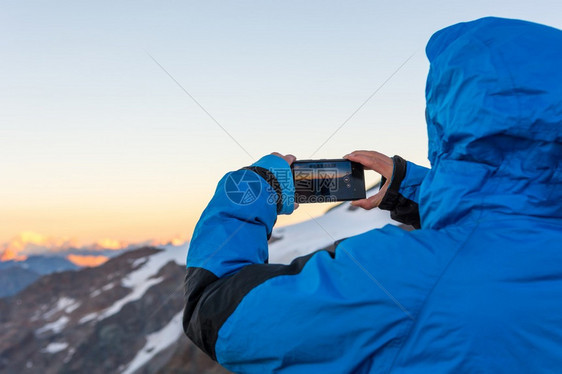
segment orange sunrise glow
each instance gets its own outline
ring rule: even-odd
[[[108,249],[115,250],[119,250],[124,248],[128,246],[129,244],[128,242],[121,240],[117,240],[108,238],[104,238],[99,240],[94,243],[93,247],[96,248]]]
[[[50,253],[68,251],[75,252],[65,256],[69,261],[81,267],[93,267],[101,265],[108,261],[109,257],[102,255],[92,254],[91,251],[99,251],[110,250],[117,251],[129,248],[145,246],[152,246],[156,247],[170,244],[176,246],[182,245],[189,239],[185,236],[173,235],[172,239],[160,240],[153,239],[136,242],[107,238],[100,239],[86,245],[82,245],[78,240],[73,238],[49,236],[30,231],[24,231],[14,237],[9,241],[4,243],[0,243],[0,262],[11,261],[26,261],[30,255],[47,255]],[[78,254],[81,250],[90,251],[88,254]]]
[[[108,261],[109,259],[108,257],[100,255],[99,256],[91,255],[82,255],[68,254],[67,259],[76,265],[86,267],[95,267],[100,265]]]
[[[27,258],[27,256],[18,254],[17,251],[11,248],[7,248],[2,254],[0,257],[1,262],[13,260],[11,261],[25,261]]]

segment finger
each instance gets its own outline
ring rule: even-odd
[[[376,167],[375,162],[371,157],[364,155],[357,154],[351,153],[353,154],[346,155],[345,158],[351,161],[357,162],[361,164],[366,168],[370,170],[375,170],[374,168]]]
[[[389,157],[374,151],[367,152],[353,152],[344,158],[357,162],[361,163],[362,165],[370,170],[373,170],[387,178],[391,178],[393,171],[393,160]]]
[[[377,155],[384,155],[380,153],[375,151],[365,150],[355,150],[344,156],[344,158],[351,155],[355,156],[359,155],[372,156],[379,154]]]
[[[287,161],[290,166],[296,159],[296,158],[293,154],[283,155],[278,152],[272,152],[271,155],[274,155],[278,157],[282,158],[286,161]]]
[[[369,210],[375,207],[375,203],[372,199],[372,197],[369,198],[353,201],[351,204],[354,206],[360,207],[366,210]]]
[[[363,199],[361,200],[357,200],[353,202],[352,201],[352,206],[358,207],[362,208],[366,210],[372,210],[370,209],[374,208],[374,204],[367,199]]]
[[[372,150],[356,150],[350,153],[353,154],[374,155],[378,156],[389,157],[382,153]]]
[[[298,203],[294,203],[294,210],[298,209],[300,205]]]
[[[352,152],[352,153],[345,155],[344,158],[349,159],[359,159],[370,160],[373,158],[369,156],[370,155]]]
[[[347,156],[358,157],[365,157],[369,159],[373,160],[373,162],[377,162],[383,164],[391,164],[393,159],[379,152],[375,151],[355,151],[351,153]]]
[[[287,154],[285,157],[285,159],[289,164],[290,165],[296,160],[296,156],[295,156],[291,154]]]
[[[376,194],[366,199],[357,200],[352,202],[352,205],[361,207],[362,208],[366,210],[370,210],[374,208],[379,206],[386,191],[381,190]]]

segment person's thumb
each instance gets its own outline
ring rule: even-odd
[[[377,193],[374,195],[366,199],[356,200],[351,203],[352,206],[355,206],[360,207],[366,210],[370,210],[378,206],[380,202],[380,199]]]

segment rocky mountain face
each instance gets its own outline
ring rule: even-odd
[[[4,269],[0,269],[0,298],[9,296],[14,295],[32,283],[40,277],[39,274],[30,270],[18,267],[9,267]]]
[[[8,261],[0,262],[0,270],[1,270],[13,267],[26,269],[36,273],[42,275],[69,270],[77,270],[79,267],[63,257],[55,256],[35,255],[29,257],[24,261]]]
[[[66,259],[61,257],[51,256],[31,256],[24,261],[6,261],[0,262],[0,298],[14,295],[32,283],[42,275],[69,270],[75,270],[80,268]]]
[[[45,275],[14,296],[0,299],[0,374],[39,373],[44,374],[59,373],[161,373],[202,373],[221,374],[229,372],[210,359],[184,336],[181,325],[184,302],[183,287],[186,254],[188,243],[181,246],[146,247],[125,252],[100,266]],[[347,202],[335,207],[322,216],[290,226],[274,228],[269,245],[270,263],[289,263],[292,259],[322,248],[329,248],[334,241],[392,223],[388,213],[375,209],[368,211],[351,207]]]
[[[98,267],[46,275],[15,296],[0,300],[0,372],[5,373],[158,373],[224,373],[228,372],[208,358],[184,336],[181,326],[181,314],[183,307],[183,281],[185,266],[180,264],[185,257],[185,247],[174,247],[163,250],[147,247],[125,253]]]

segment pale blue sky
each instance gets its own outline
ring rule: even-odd
[[[489,15],[526,19],[562,28],[562,4],[558,1],[267,1],[116,1],[4,1],[0,2],[0,179],[0,244],[25,229],[56,236],[73,236],[87,241],[102,237],[135,240],[189,235],[222,174],[253,162],[147,55],[148,51],[256,158],[274,150],[306,159],[378,87],[414,52],[414,56],[314,157],[340,157],[353,149],[374,149],[427,165],[424,114],[424,87],[428,66],[423,49],[432,33],[448,25]],[[305,219],[320,212],[317,206],[304,206],[292,220]]]

